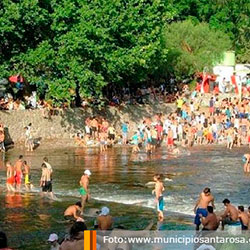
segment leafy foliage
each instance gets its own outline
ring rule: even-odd
[[[18,12],[23,11],[30,7],[28,22],[19,17],[17,21],[10,19],[8,25],[13,28],[7,32],[19,34],[21,29],[25,31],[27,30],[34,31],[41,24],[48,25],[49,32],[41,32],[43,38],[40,42],[39,37],[32,40],[33,45],[28,47],[26,32],[22,35],[21,40],[25,38],[24,43],[17,39],[10,49],[13,52],[4,57],[8,68],[4,72],[11,70],[21,72],[30,82],[39,83],[42,76],[44,83],[48,85],[47,98],[53,99],[55,102],[72,101],[75,95],[75,90],[79,87],[81,97],[99,97],[102,93],[102,88],[109,83],[122,84],[129,82],[133,84],[143,81],[158,68],[157,62],[161,56],[161,44],[160,40],[163,24],[167,15],[171,16],[166,10],[164,1],[160,0],[154,1],[143,1],[135,0],[125,1],[121,0],[115,1],[102,1],[58,0],[47,1],[51,4],[41,8],[38,1],[33,0],[22,5],[9,0],[3,8],[10,8]],[[20,48],[15,52],[12,48],[16,47],[20,43]],[[31,28],[25,27],[26,23],[30,24]]]
[[[183,0],[173,0],[173,5],[176,9],[177,14],[175,19],[178,20],[195,19],[200,22],[205,22],[209,23],[210,27],[215,30],[219,30],[225,33],[229,36],[233,43],[233,48],[236,52],[237,58],[240,63],[250,63],[250,4],[249,0]]]
[[[195,25],[192,21],[189,20],[181,22],[175,22],[170,25],[166,25],[165,36],[166,48],[170,49],[169,50],[168,59],[168,71],[173,73],[180,78],[184,76],[191,75],[198,71],[202,71],[204,67],[209,67],[213,66],[216,62],[220,61],[224,51],[230,48],[230,41],[228,37],[223,33],[219,31],[214,31],[210,29],[208,24],[204,23],[200,23]]]
[[[166,76],[166,72],[172,72],[179,75],[191,75],[194,71],[202,69],[204,65],[211,66],[224,49],[229,48],[229,38],[233,40],[233,45],[238,54],[238,59],[242,62],[249,61],[249,4],[247,0],[234,1],[230,0],[172,0],[168,1],[160,0],[118,0],[114,1],[90,0],[1,0],[0,8],[0,77],[7,77],[13,74],[21,73],[30,83],[36,85],[40,95],[52,100],[56,105],[65,102],[70,103],[75,99],[76,93],[85,98],[101,98],[105,86],[138,86],[142,83],[151,80],[158,81]],[[178,22],[187,19],[193,22]],[[230,38],[224,36],[222,32],[227,33]],[[175,32],[173,26],[181,33]],[[203,23],[209,23],[209,27]]]

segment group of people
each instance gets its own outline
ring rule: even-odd
[[[219,99],[219,96],[212,96],[209,101],[208,108],[200,107],[201,99],[194,96],[187,100],[184,95],[180,95],[177,100],[176,105],[176,111],[166,114],[159,113],[151,117],[145,117],[137,124],[127,121],[122,121],[119,128],[115,127],[106,119],[102,117],[86,118],[84,131],[77,133],[75,140],[78,146],[99,146],[101,152],[106,151],[107,147],[115,144],[122,145],[132,145],[132,153],[138,153],[143,147],[147,153],[151,153],[159,146],[166,145],[169,150],[174,150],[177,146],[190,147],[194,145],[221,144],[230,149],[244,145],[250,145],[250,99],[244,97],[241,101],[238,97]]]
[[[225,208],[224,212],[220,215],[216,215],[214,212],[215,207],[214,202],[214,198],[209,187],[208,187],[203,190],[198,199],[195,205],[194,209],[195,217],[194,222],[196,226],[196,230],[199,230],[201,223],[203,226],[202,231],[216,231],[221,223],[221,229],[224,230],[224,225],[241,225],[241,230],[246,230],[250,229],[250,207],[248,207],[248,211],[246,211],[243,205],[236,207],[231,204],[230,200],[226,198],[222,202]]]
[[[23,159],[23,155],[20,155],[14,165],[9,161],[6,162],[6,183],[7,191],[14,192],[21,192],[22,190],[22,183],[24,179],[24,183],[26,191],[31,191],[34,186],[31,182],[31,171],[30,166],[26,163],[28,162]],[[42,194],[45,195],[49,194],[50,198],[55,199],[55,197],[52,191],[52,175],[53,171],[51,166],[48,161],[48,157],[44,157],[43,162],[41,166],[42,170],[40,181],[40,186],[42,190]]]
[[[18,159],[15,163],[14,165],[9,161],[6,162],[6,186],[8,191],[15,192],[15,191],[20,192],[21,190],[21,186],[23,177],[24,175],[24,181],[25,187],[28,192],[29,189],[30,191],[33,186],[33,185],[30,181],[30,167],[27,163],[27,161],[23,160],[23,156],[21,154]]]

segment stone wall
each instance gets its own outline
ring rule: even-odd
[[[144,117],[151,117],[157,113],[170,113],[174,105],[170,105],[159,103],[152,103],[149,105],[128,105],[124,107],[110,107],[100,110],[90,108],[82,109],[70,109],[65,111],[61,111],[57,114],[52,116],[50,120],[43,118],[42,114],[42,110],[33,110],[11,111],[0,111],[0,121],[5,125],[12,140],[16,143],[24,141],[25,133],[24,127],[31,123],[32,123],[32,133],[34,138],[41,138],[42,140],[53,139],[66,139],[71,138],[78,131],[84,131],[84,122],[87,117],[96,115],[100,115],[107,118],[119,131],[122,121],[130,121],[131,126],[135,128]]]

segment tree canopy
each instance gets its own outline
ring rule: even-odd
[[[249,62],[249,4],[247,0],[234,1],[230,0],[172,0],[168,1],[160,0],[119,0],[115,1],[91,0],[1,0],[0,5],[0,77],[7,77],[13,74],[21,73],[30,83],[36,86],[40,95],[45,94],[47,99],[52,99],[54,103],[71,102],[75,97],[77,92],[81,97],[101,97],[105,86],[137,86],[152,79],[157,80],[165,76],[171,66],[174,73],[191,74],[196,70],[202,68],[207,54],[207,66],[211,66],[213,61],[221,54],[222,50],[230,47],[230,39],[232,43],[231,49],[235,49],[239,62]],[[174,31],[173,26],[181,33],[187,25],[194,33],[188,32],[189,37],[185,36],[186,45],[175,40],[184,35]],[[188,47],[192,48],[192,53],[188,52]],[[218,38],[222,43],[215,42]],[[192,20],[187,22],[180,22],[185,20]],[[175,42],[179,47],[173,46]],[[206,32],[210,32],[208,38]],[[206,41],[210,41],[210,46]]]
[[[167,64],[166,71],[178,77],[183,77],[191,75],[195,72],[202,71],[204,67],[210,68],[217,63],[221,61],[224,51],[230,48],[231,43],[229,37],[220,31],[212,31],[208,24],[202,23],[195,24],[190,20],[180,22],[174,22],[171,24],[166,26],[164,35],[165,39],[166,47],[169,50],[167,60],[168,58]]]

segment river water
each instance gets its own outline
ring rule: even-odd
[[[68,229],[69,225],[63,223],[63,212],[67,206],[79,200],[78,185],[81,176],[86,168],[90,169],[92,173],[90,183],[92,198],[86,209],[87,213],[92,208],[100,208],[104,205],[108,206],[115,219],[115,226],[121,226],[126,229],[137,230],[143,229],[152,218],[156,223],[157,214],[155,208],[154,198],[151,193],[153,187],[145,184],[152,181],[154,173],[164,173],[165,197],[165,222],[164,229],[171,230],[193,229],[193,208],[199,194],[206,186],[210,187],[215,198],[217,212],[223,209],[221,201],[225,198],[230,198],[232,204],[250,206],[250,176],[243,173],[241,157],[248,150],[244,148],[229,150],[218,146],[204,147],[201,148],[195,147],[188,150],[183,148],[181,156],[176,157],[169,155],[164,147],[159,149],[152,155],[147,155],[142,152],[137,155],[131,155],[131,149],[127,147],[110,149],[106,152],[100,154],[97,148],[80,149],[71,148],[53,149],[39,148],[33,152],[25,152],[20,149],[13,149],[6,153],[5,161],[15,162],[19,154],[23,154],[25,159],[31,165],[32,181],[35,186],[34,191],[30,193],[23,192],[19,194],[6,194],[5,181],[5,169],[0,161],[0,184],[1,192],[0,221],[0,229],[7,233],[11,247],[18,249],[48,249],[46,241],[50,233],[55,232],[62,237]],[[59,200],[53,201],[40,196],[39,181],[41,173],[41,163],[44,156],[48,157],[54,171],[53,176],[53,190]],[[87,217],[86,221],[89,228],[93,227],[93,218]]]

